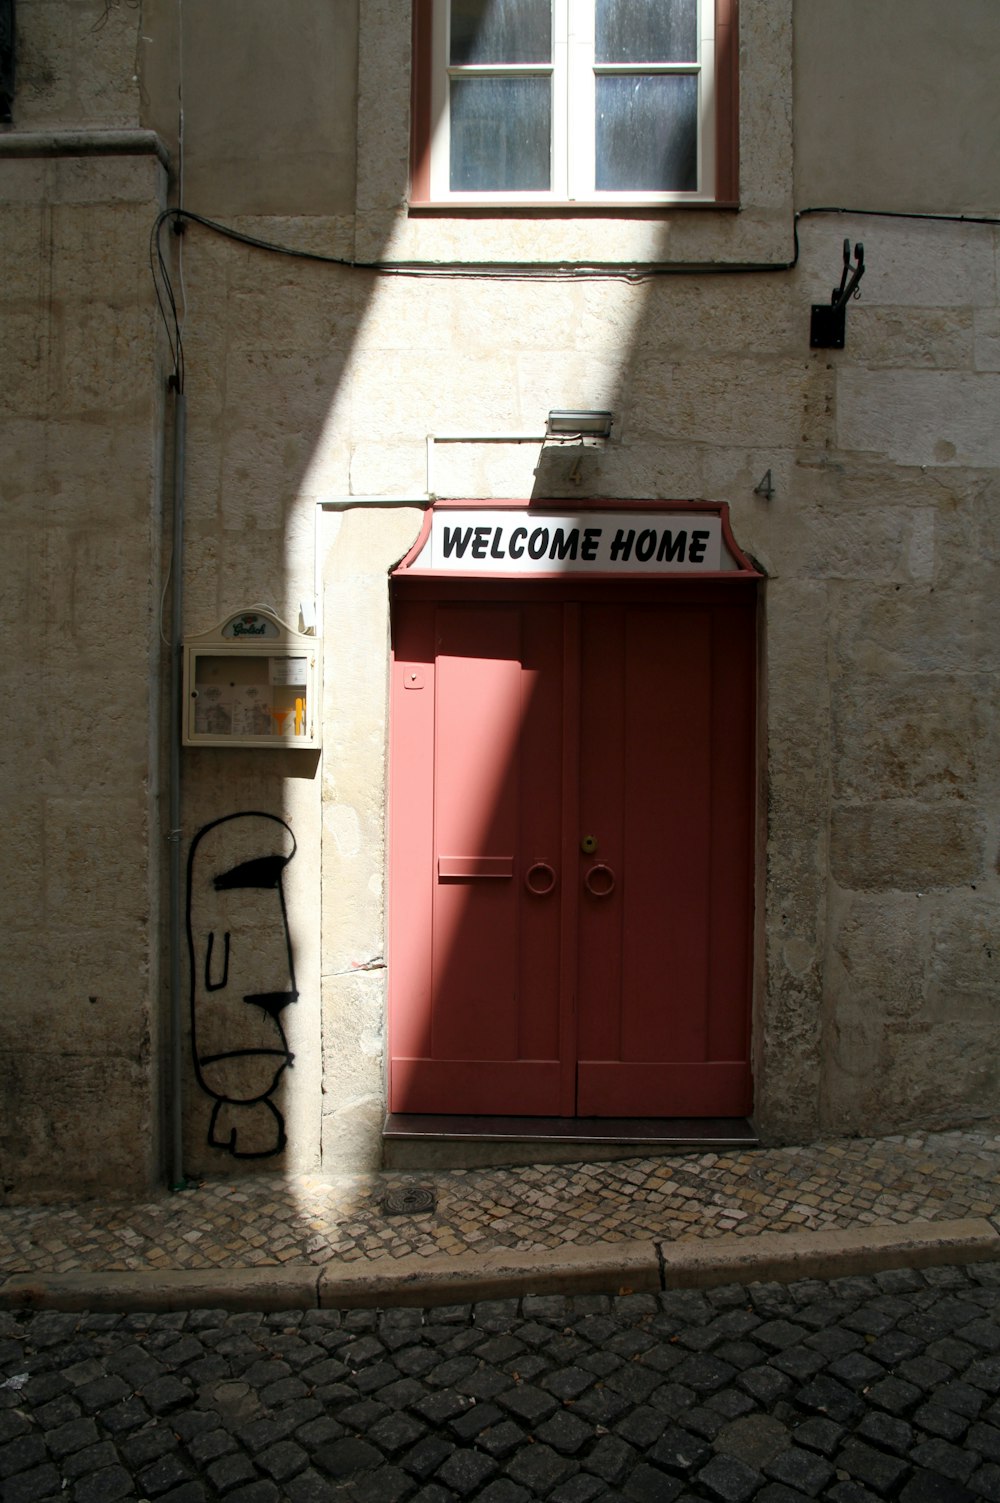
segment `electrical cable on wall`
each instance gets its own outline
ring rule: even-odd
[[[800,252],[798,224],[802,217],[822,214],[875,217],[990,226],[1000,225],[997,216],[897,211],[829,206],[808,207],[795,212],[792,225],[794,253],[788,261],[735,263],[646,263],[627,266],[598,262],[523,263],[471,262],[367,261],[335,256],[282,244],[252,235],[179,206],[162,211],[154,223],[150,240],[150,264],[160,312],[170,343],[176,389],[183,392],[184,372],[182,324],[161,245],[162,228],[169,222],[180,237],[187,222],[198,225],[235,242],[273,254],[380,275],[420,278],[537,281],[615,280],[637,284],[654,277],[687,275],[758,274],[792,271],[798,264]]]
[[[178,210],[184,212],[185,140],[184,87],[184,52],[183,7],[182,0],[177,0],[178,44]],[[177,325],[178,338],[182,343],[183,325],[187,310],[187,302],[183,263],[183,236],[178,238],[177,258],[182,310]]]
[[[171,388],[179,394],[184,392],[184,353],[180,318],[171,280],[161,244],[160,229],[167,218],[178,215],[183,211],[169,210],[159,214],[151,232],[149,246],[149,262],[159,311],[167,336],[173,370],[170,380]]]

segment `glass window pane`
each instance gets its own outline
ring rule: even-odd
[[[697,187],[697,78],[691,74],[673,75],[613,75],[596,77],[596,188],[603,190],[667,191],[695,191]]]
[[[549,78],[509,77],[453,78],[451,85],[451,137],[450,188],[456,191],[548,190],[550,183],[551,97]]]
[[[551,61],[551,0],[452,0],[451,15],[450,59],[451,65],[507,63],[547,63]]]
[[[665,62],[693,62],[698,60],[698,33],[697,0],[597,0],[596,11],[595,59],[599,63]]]

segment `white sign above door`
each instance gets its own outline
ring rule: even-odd
[[[732,552],[724,535],[723,519],[717,510],[560,512],[503,508],[442,506],[432,511],[429,531],[405,571],[484,575],[631,575],[707,574],[745,570],[745,562]]]

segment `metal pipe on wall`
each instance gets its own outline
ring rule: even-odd
[[[169,919],[169,1017],[168,1184],[173,1190],[187,1189],[183,1161],[183,1077],[181,995],[182,952],[181,893],[181,761],[183,654],[183,569],[186,427],[186,399],[182,390],[175,388],[173,461],[170,656],[169,771],[168,775]]]

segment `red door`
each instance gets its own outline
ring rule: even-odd
[[[754,606],[743,586],[729,583],[718,589],[659,586],[622,595],[523,589],[518,599],[397,598],[394,616],[390,932],[391,1110],[512,1115],[731,1116],[750,1111],[749,1018],[753,782]]]

